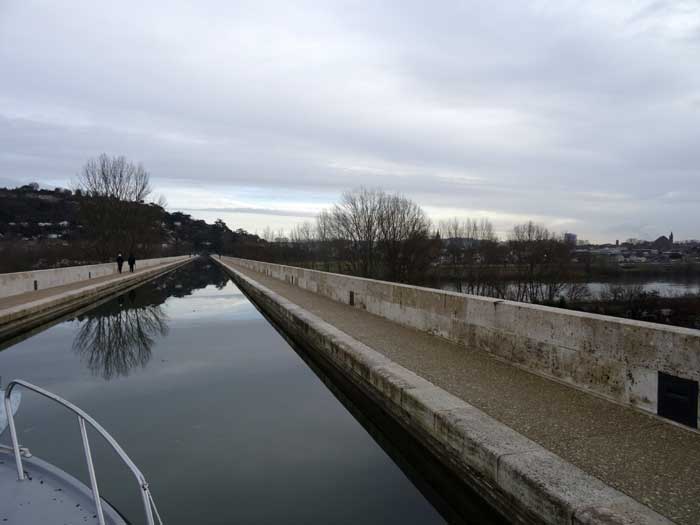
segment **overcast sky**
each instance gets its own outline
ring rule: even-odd
[[[47,186],[67,186],[86,159],[104,151],[144,162],[157,192],[166,195],[171,210],[182,210],[210,221],[220,216],[231,226],[261,231],[267,225],[287,228],[335,201],[343,190],[363,185],[401,192],[418,201],[435,220],[449,216],[489,216],[501,232],[530,217],[558,231],[571,231],[595,241],[657,236],[673,230],[676,238],[700,238],[700,1],[430,1],[131,2],[1,0],[0,5],[0,187],[35,181]]]

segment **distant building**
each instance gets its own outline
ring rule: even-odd
[[[658,237],[652,244],[653,248],[658,250],[665,251],[669,250],[673,244],[672,237],[672,233],[670,237],[662,236]]]
[[[567,233],[569,232],[565,233],[564,234],[564,242],[571,245],[575,246],[577,243],[577,235],[573,233]]]

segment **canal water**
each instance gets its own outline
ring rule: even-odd
[[[455,516],[435,506],[425,479],[410,478],[391,457],[390,439],[378,440],[359,421],[228,278],[209,261],[200,260],[54,325],[0,351],[0,374],[5,382],[19,377],[53,391],[89,412],[112,434],[146,475],[165,524],[372,523],[428,524],[449,521],[484,523],[499,521],[488,511],[474,510],[470,516]],[[73,415],[28,392],[23,397],[17,419],[21,441],[36,454],[88,482],[78,427]],[[134,480],[96,435],[92,440],[101,494],[134,523],[142,523],[140,500]]]

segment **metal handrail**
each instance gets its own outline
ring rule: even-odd
[[[20,448],[17,435],[10,403],[10,395],[14,387],[18,385],[48,398],[77,414],[90,479],[93,497],[95,501],[98,520],[100,525],[105,525],[102,503],[99,493],[85,422],[90,424],[112,448],[131,471],[138,482],[144,506],[145,513],[148,525],[155,525],[154,518],[154,511],[160,525],[163,524],[145,478],[138,468],[112,436],[98,423],[90,416],[81,409],[64,399],[50,392],[28,382],[18,379],[10,382],[7,386],[4,396],[4,402],[7,415],[18,476],[20,482],[25,479]]]

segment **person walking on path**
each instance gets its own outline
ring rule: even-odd
[[[132,252],[129,256],[128,261],[129,269],[131,273],[133,273],[136,260]]]
[[[122,269],[124,261],[124,259],[121,253],[119,253],[116,259],[118,269],[118,273],[122,274]]]

